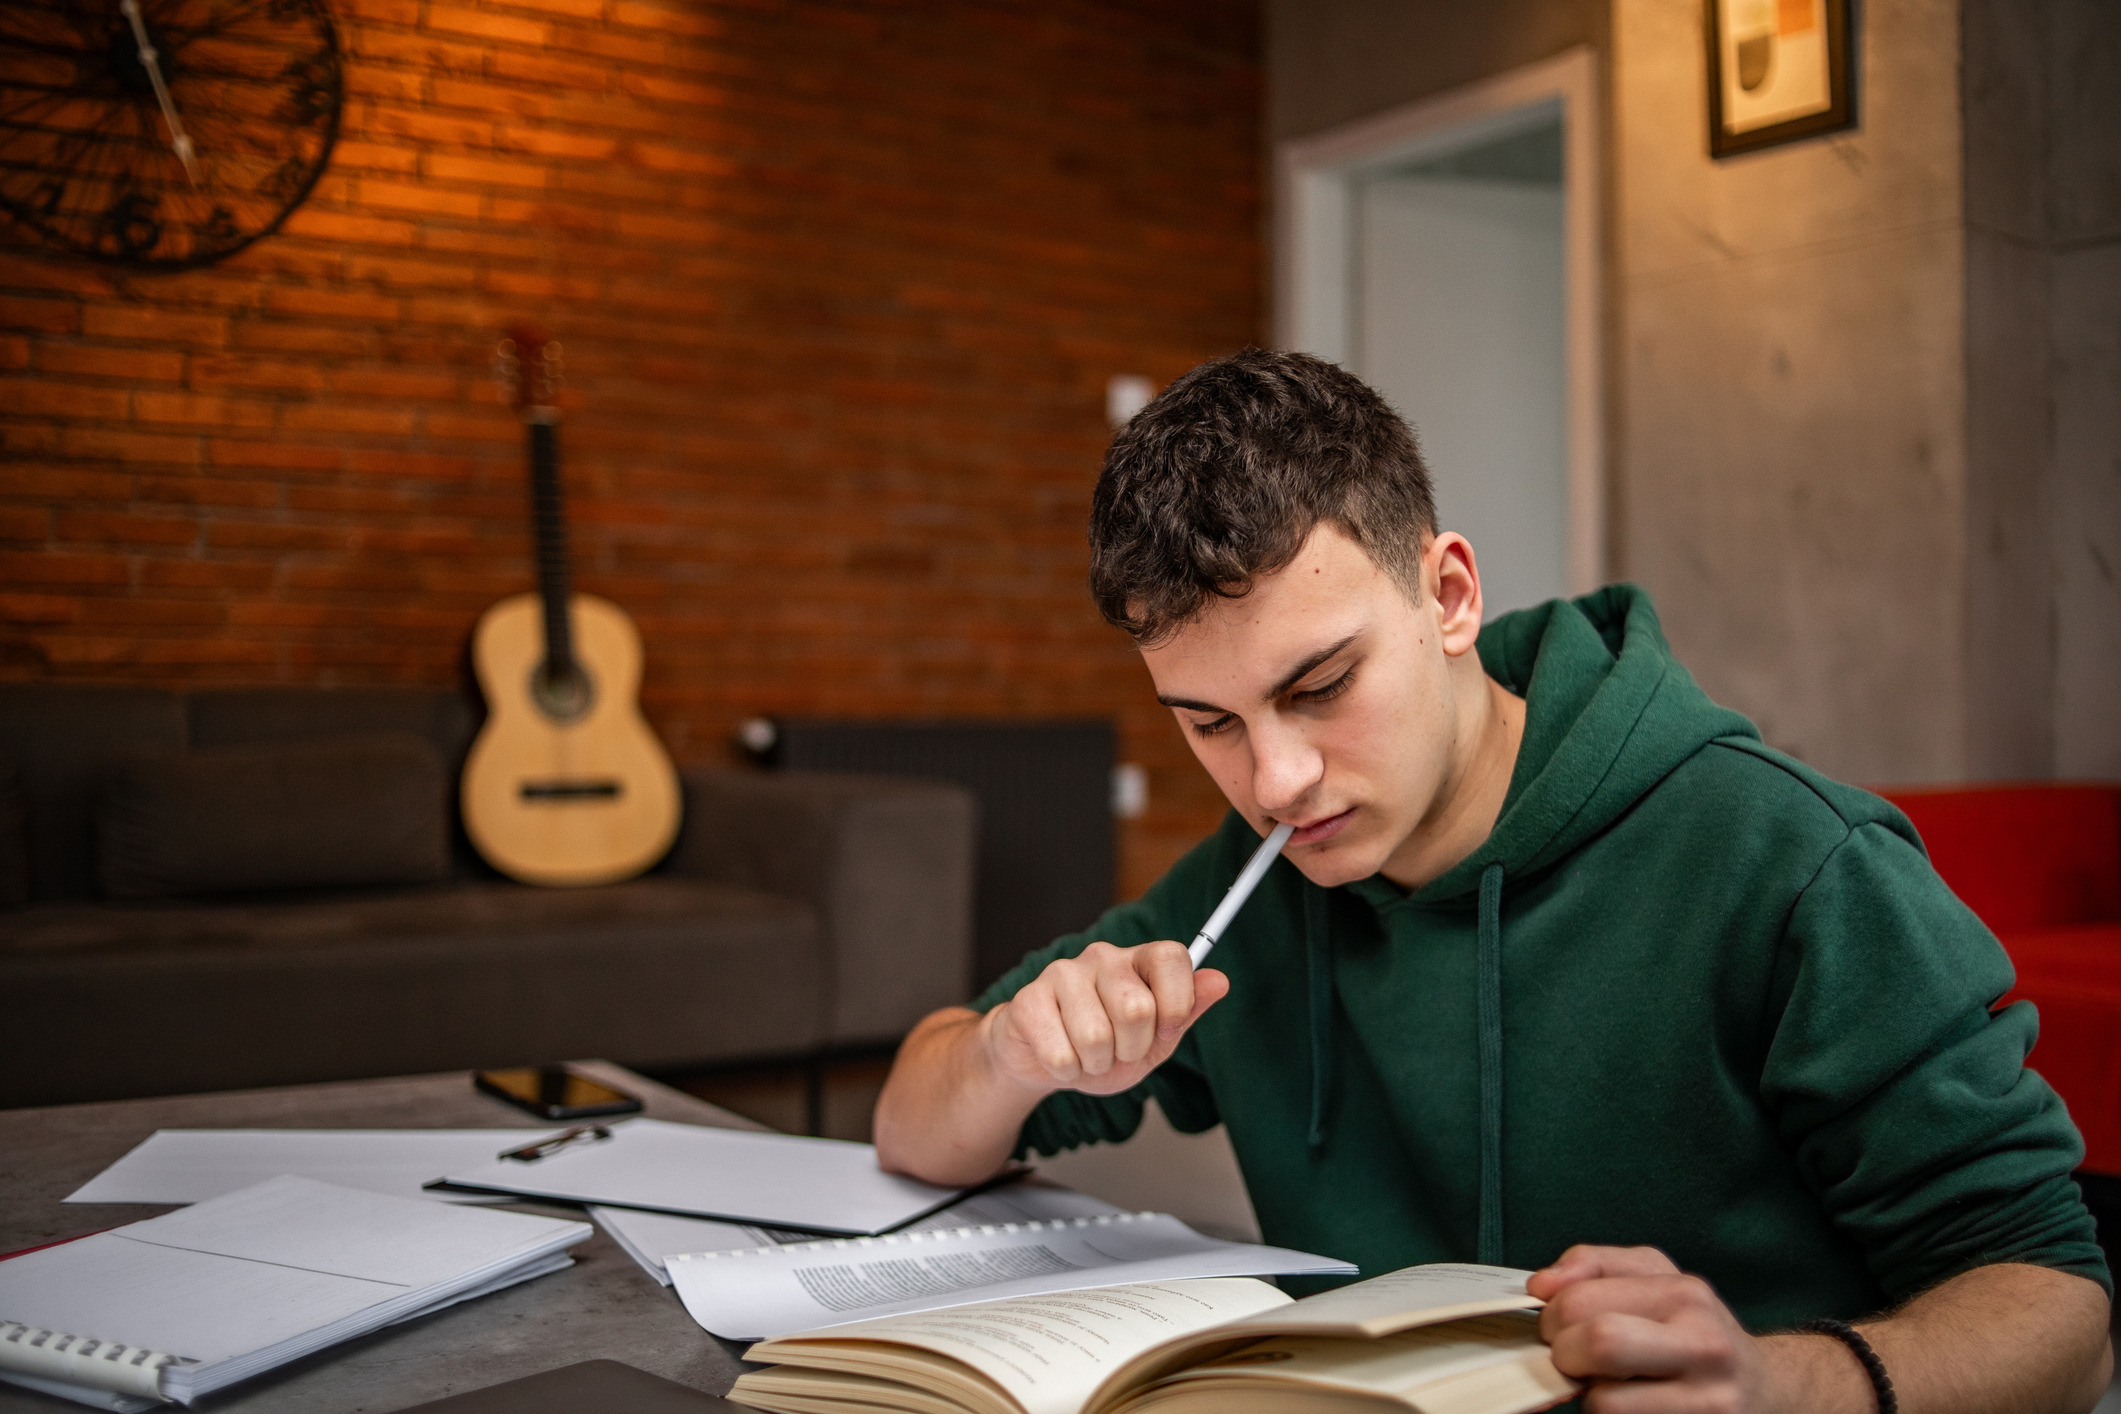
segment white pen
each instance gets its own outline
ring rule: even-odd
[[[1190,945],[1188,950],[1194,969],[1199,968],[1230,922],[1245,903],[1294,832],[1294,825],[1282,822],[1265,838],[1247,862],[1226,894]]]

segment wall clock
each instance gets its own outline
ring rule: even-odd
[[[327,164],[338,130],[344,88],[338,39],[323,0],[5,0],[0,5],[0,205],[19,238],[142,270],[178,270],[221,260],[277,229],[310,192]]]

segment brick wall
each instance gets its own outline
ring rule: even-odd
[[[345,128],[330,171],[283,232],[214,269],[135,276],[41,254],[10,229],[0,241],[0,675],[173,684],[455,682],[475,616],[531,583],[520,433],[488,378],[496,331],[530,316],[566,343],[569,384],[562,435],[579,586],[630,609],[647,641],[646,708],[681,760],[719,759],[734,721],[753,713],[1119,717],[1126,755],[1150,766],[1152,813],[1123,831],[1123,888],[1136,891],[1213,822],[1220,809],[1125,641],[1099,623],[1083,589],[1083,516],[1104,442],[1103,380],[1122,371],[1161,379],[1259,336],[1258,65],[1253,7],[1242,0],[826,0],[779,4],[726,0],[333,0],[349,62]]]

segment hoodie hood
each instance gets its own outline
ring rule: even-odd
[[[1501,616],[1483,628],[1476,647],[1486,673],[1527,701],[1526,724],[1503,808],[1487,841],[1465,860],[1410,896],[1422,904],[1456,901],[1479,892],[1483,876],[1497,864],[1508,880],[1549,868],[1602,831],[1674,769],[1709,742],[1726,737],[1758,738],[1747,718],[1712,702],[1670,652],[1648,594],[1633,584],[1616,584],[1574,600],[1557,600]]]

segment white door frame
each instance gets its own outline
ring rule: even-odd
[[[1587,593],[1605,581],[1607,554],[1601,342],[1600,165],[1596,62],[1589,47],[1576,47],[1553,58],[1315,135],[1279,142],[1275,151],[1275,324],[1277,344],[1345,364],[1353,354],[1354,199],[1357,180],[1376,170],[1456,150],[1560,116],[1564,143],[1564,257],[1566,452],[1569,494],[1567,581],[1572,593]]]

